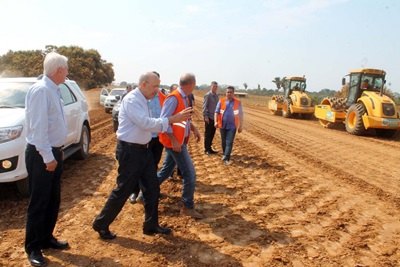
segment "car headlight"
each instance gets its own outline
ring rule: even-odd
[[[8,142],[17,138],[21,135],[23,128],[22,124],[17,126],[0,128],[0,143]]]

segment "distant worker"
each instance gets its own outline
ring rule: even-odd
[[[218,84],[216,81],[212,81],[210,87],[210,91],[205,94],[203,101],[203,114],[205,125],[204,148],[205,154],[209,155],[219,153],[212,149],[212,143],[215,133],[216,129],[214,123],[214,116],[216,107],[219,100],[217,93],[218,88]]]
[[[121,98],[121,100],[131,91],[132,91],[133,88],[132,85],[127,85],[126,90],[123,94]]]
[[[240,100],[234,97],[234,86],[228,86],[226,90],[226,98],[222,98],[218,103],[215,112],[215,127],[219,128],[221,136],[222,146],[223,153],[224,155],[222,159],[225,165],[231,164],[231,151],[232,153],[234,139],[237,131],[240,133],[242,132],[243,119],[243,115],[242,106]]]
[[[299,83],[296,83],[294,87],[293,86],[293,90],[300,90]]]
[[[369,81],[370,80],[366,79],[362,82],[361,87],[361,89],[364,90],[368,90],[372,88],[370,84],[369,85]]]
[[[175,90],[178,89],[178,85],[177,84],[173,84],[170,86],[170,90],[169,93],[171,93]]]

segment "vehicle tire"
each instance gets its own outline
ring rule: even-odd
[[[282,116],[285,118],[289,118],[293,115],[292,114],[290,110],[290,107],[292,103],[291,104],[291,99],[285,99],[283,103],[282,112]]]
[[[365,134],[366,130],[363,123],[362,118],[362,117],[366,112],[364,105],[361,103],[358,103],[351,105],[347,112],[346,117],[345,125],[346,127],[346,131],[351,134],[356,135],[361,135]]]
[[[116,132],[118,128],[119,124],[117,120],[113,120],[113,128],[114,132]]]
[[[29,183],[28,176],[27,178],[19,180],[15,182],[16,184],[17,190],[19,194],[23,197],[29,197]]]
[[[376,133],[377,136],[385,138],[392,138],[397,132],[397,130],[393,129],[375,129]]]
[[[111,113],[111,109],[107,108],[105,108],[105,112],[107,113]]]
[[[82,127],[81,138],[79,144],[79,150],[73,154],[73,158],[81,160],[86,159],[89,155],[90,137],[90,132],[88,126],[84,124]]]

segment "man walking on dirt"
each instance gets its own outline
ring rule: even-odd
[[[205,125],[204,147],[206,155],[216,154],[217,152],[212,149],[212,143],[215,133],[216,129],[214,123],[214,115],[216,106],[219,100],[217,93],[218,87],[218,83],[215,81],[211,81],[210,91],[205,94],[203,102],[203,114]]]
[[[234,86],[228,86],[226,90],[226,98],[222,98],[218,103],[215,112],[215,127],[220,128],[221,137],[223,153],[224,155],[222,159],[226,165],[230,165],[231,163],[230,159],[234,140],[237,130],[240,134],[242,131],[243,119],[243,115],[242,106],[240,100],[234,97]]]
[[[25,153],[26,168],[28,173],[30,198],[27,215],[25,245],[25,250],[32,266],[42,266],[47,265],[41,250],[46,248],[61,249],[67,249],[70,245],[65,241],[59,241],[53,235],[59,211],[61,186],[60,180],[63,169],[63,153],[62,149],[67,137],[67,127],[61,95],[58,85],[64,82],[68,73],[68,58],[52,51],[44,58],[44,76],[29,89],[25,99],[26,131],[26,137],[27,145]]]
[[[159,185],[153,156],[149,148],[149,143],[152,137],[152,132],[165,132],[171,124],[190,119],[192,108],[184,109],[168,117],[158,118],[151,118],[148,104],[148,100],[152,99],[159,90],[160,81],[156,74],[149,72],[140,76],[139,83],[139,87],[134,90],[130,93],[122,100],[119,113],[119,126],[116,133],[118,141],[117,142],[116,156],[119,165],[118,169],[117,186],[111,193],[102,210],[93,223],[93,229],[98,232],[101,239],[113,239],[117,236],[109,230],[109,226],[114,220],[121,210],[130,194],[140,185],[144,195],[144,205],[145,215],[143,227],[143,233],[148,235],[157,234],[167,234],[171,233],[171,229],[159,226],[158,216]]]
[[[200,141],[200,134],[197,129],[191,121],[192,120],[182,120],[181,122],[173,124],[166,132],[160,134],[160,142],[164,145],[166,153],[166,157],[163,163],[161,170],[157,173],[160,184],[170,177],[176,164],[181,172],[183,181],[182,204],[180,212],[183,215],[198,219],[203,218],[203,215],[198,212],[194,209],[194,196],[196,180],[196,176],[193,163],[187,148],[190,132],[192,130],[196,138],[197,142]],[[196,80],[194,74],[188,73],[181,76],[178,89],[169,94],[164,103],[161,113],[161,118],[167,117],[180,112],[180,111],[185,109],[189,104],[188,97],[193,91],[196,84]]]

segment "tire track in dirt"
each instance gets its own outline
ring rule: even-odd
[[[330,173],[324,171],[324,166],[313,165],[309,166],[306,159],[291,156],[291,151],[286,151],[269,143],[264,134],[264,139],[244,133],[243,135],[238,135],[237,147],[240,147],[240,151],[258,151],[267,150],[270,158],[281,159],[289,158],[293,160],[284,163],[284,167],[267,187],[270,192],[256,192],[270,201],[270,205],[265,205],[265,200],[260,201],[256,209],[261,215],[270,216],[270,223],[288,229],[291,233],[290,237],[293,241],[285,247],[274,248],[272,254],[284,261],[293,262],[297,260],[307,266],[314,266],[316,261],[323,265],[354,266],[361,263],[372,266],[393,266],[399,254],[397,250],[400,227],[398,223],[399,213],[397,208],[366,193],[361,190],[354,197],[354,189],[352,185],[343,185],[337,179],[333,179]],[[246,142],[254,143],[258,148],[250,147]],[[390,231],[381,229],[383,224]],[[241,154],[239,151],[237,155],[240,161]],[[248,202],[253,204],[258,201],[253,200]],[[235,148],[235,165],[237,164]],[[380,243],[381,247],[376,246],[375,243]],[[254,187],[259,188],[255,183]]]
[[[271,116],[266,119],[261,116],[253,116],[251,121],[247,123],[253,128],[250,130],[267,139],[274,140],[273,142],[282,147],[289,149],[298,156],[303,157],[309,157],[310,163],[319,164],[323,164],[330,169],[333,169],[343,176],[347,176],[347,180],[352,179],[363,180],[363,185],[368,184],[377,188],[385,195],[391,194],[398,201],[397,193],[400,189],[400,184],[397,177],[400,177],[400,169],[396,167],[400,159],[400,154],[395,147],[389,147],[370,142],[366,139],[360,140],[353,136],[344,136],[348,133],[342,133],[338,134],[334,131],[329,131],[325,129],[316,129],[307,125],[298,124],[292,120],[279,119],[284,120],[286,124],[278,120],[269,121]],[[372,165],[371,162],[377,162]]]

